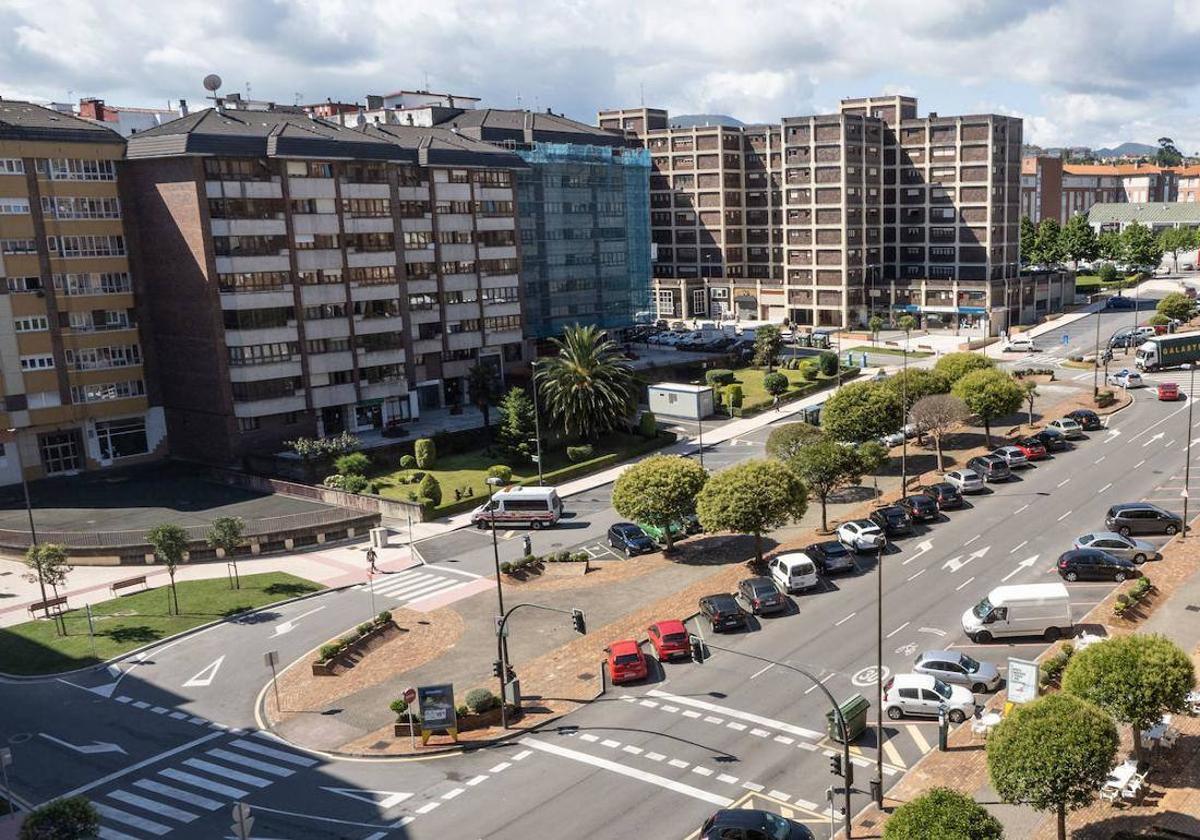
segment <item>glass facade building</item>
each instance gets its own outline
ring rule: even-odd
[[[649,154],[645,149],[562,143],[535,142],[515,152],[531,166],[518,172],[516,187],[520,244],[523,309],[526,337],[540,339],[560,335],[566,326],[591,323],[606,329],[621,328],[651,317],[651,256],[649,214]]]

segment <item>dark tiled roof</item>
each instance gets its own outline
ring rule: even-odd
[[[455,128],[473,138],[491,142],[510,140],[518,142],[528,142],[526,136],[527,129],[532,135],[531,140],[541,142],[555,142],[612,146],[641,145],[630,140],[621,132],[596,127],[550,113],[543,113],[521,110],[499,109],[478,109],[465,111],[442,122],[440,126]]]
[[[122,136],[105,126],[24,101],[0,99],[0,139],[59,141],[120,144],[124,142]]]

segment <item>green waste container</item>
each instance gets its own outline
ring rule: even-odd
[[[868,701],[860,694],[854,694],[842,702],[839,707],[846,724],[848,739],[852,741],[861,735],[867,727],[867,717],[870,705]],[[842,741],[835,713],[831,710],[827,712],[828,734],[830,738],[838,742]]]

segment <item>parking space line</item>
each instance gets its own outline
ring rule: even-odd
[[[905,768],[907,766],[895,745],[889,740],[883,741],[883,750],[888,761],[893,764],[901,768]]]
[[[901,631],[911,623],[906,621],[901,625],[889,633],[885,638],[890,638],[895,635]]]
[[[831,673],[818,680],[818,683],[823,684],[833,677],[835,675]],[[803,694],[807,695],[809,693],[817,689],[818,686],[815,684],[804,690]]]
[[[962,589],[972,582],[976,578],[973,576],[966,580],[961,584],[957,587],[955,591],[958,591]]]
[[[921,750],[922,754],[929,752],[932,747],[921,732],[918,726],[910,724],[905,724],[904,727],[908,732],[910,736]]]
[[[1056,519],[1060,522],[1069,516],[1070,516],[1073,511],[1069,510]]]
[[[856,612],[853,612],[848,615],[836,622],[835,622],[834,626],[839,626],[852,618],[856,615]]]

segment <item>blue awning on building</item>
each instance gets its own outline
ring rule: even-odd
[[[979,315],[986,314],[987,311],[985,307],[959,307],[958,309],[959,313],[966,314]]]
[[[895,304],[891,307],[895,310],[912,313],[916,313],[920,312],[920,306],[913,304]]]

